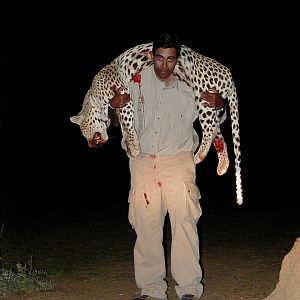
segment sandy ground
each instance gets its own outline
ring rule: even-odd
[[[109,216],[105,211],[96,216],[87,216],[67,218],[63,217],[42,219],[25,226],[21,221],[12,231],[6,230],[2,245],[3,262],[10,264],[18,257],[26,257],[34,248],[34,266],[48,272],[48,278],[52,280],[56,287],[56,291],[24,296],[9,296],[4,299],[26,299],[36,300],[40,299],[67,300],[112,300],[117,299],[130,300],[139,295],[139,291],[135,285],[134,279],[132,253],[135,236],[127,220],[127,216],[125,211]],[[203,282],[206,288],[202,300],[255,300],[262,299],[271,293],[275,287],[278,280],[282,259],[291,249],[295,240],[300,234],[300,219],[297,211],[283,212],[279,210],[271,212],[254,210],[241,207],[216,211],[212,208],[208,208],[199,222],[199,231],[201,243],[202,262],[204,273]],[[169,283],[169,300],[177,300],[174,290],[174,282],[169,274],[167,279]],[[169,225],[166,221],[166,243],[169,261],[170,238],[169,233]]]

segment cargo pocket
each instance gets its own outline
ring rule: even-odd
[[[202,213],[202,212],[199,200],[201,196],[199,189],[195,184],[189,183],[185,183],[186,195],[185,199],[186,199],[185,203],[184,212],[184,220],[192,223],[196,224],[200,217]]]

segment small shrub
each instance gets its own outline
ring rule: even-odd
[[[16,271],[6,269],[2,268],[0,271],[0,297],[3,297],[9,294],[24,294],[45,291],[54,291],[55,287],[53,283],[49,280],[45,280],[43,277],[47,276],[46,272],[42,270],[38,270],[30,268],[25,264],[18,263],[16,266]]]

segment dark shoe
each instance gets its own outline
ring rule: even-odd
[[[195,296],[191,294],[184,294],[181,298],[181,300],[198,300],[200,299]]]
[[[146,295],[143,295],[137,298],[134,298],[134,300],[150,300],[151,299],[150,296]]]
[[[143,295],[137,298],[134,298],[134,300],[167,300],[167,298],[162,299],[160,298],[155,298],[147,295]]]

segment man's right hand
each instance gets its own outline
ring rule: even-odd
[[[130,95],[126,93],[122,93],[120,92],[124,89],[123,88],[122,86],[121,88],[117,89],[113,98],[111,99],[110,100],[110,107],[114,109],[117,108],[121,108],[125,106],[130,100]]]

